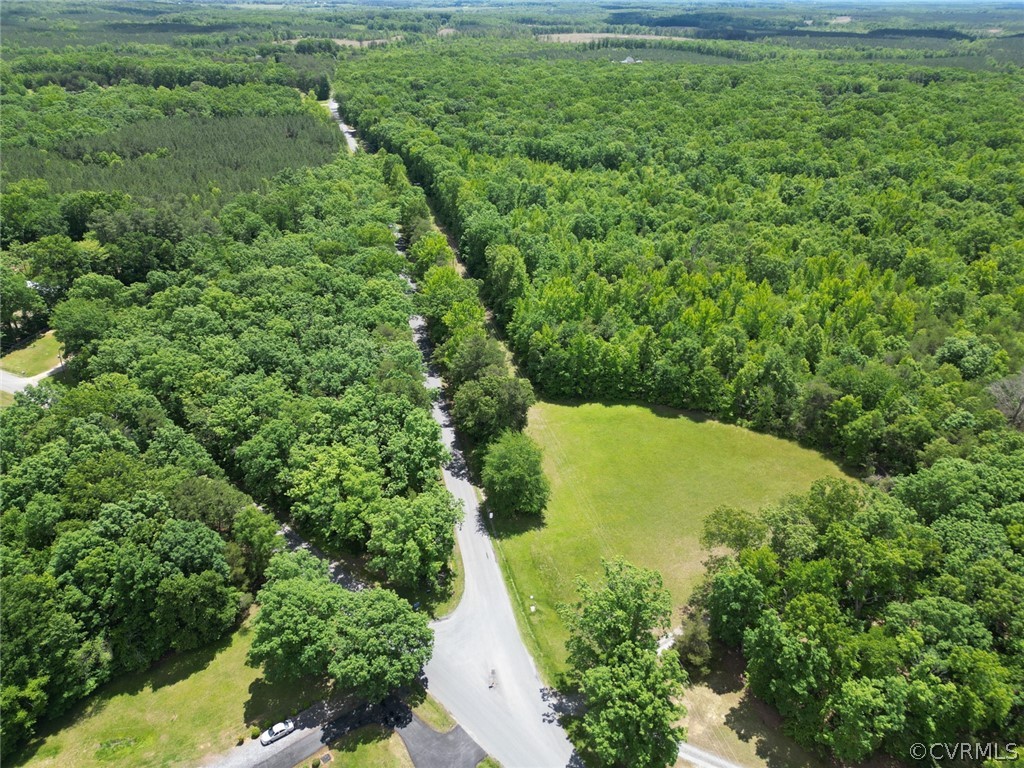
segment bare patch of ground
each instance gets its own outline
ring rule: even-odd
[[[712,661],[715,671],[685,690],[683,699],[688,714],[679,724],[687,727],[687,743],[747,768],[841,768],[837,762],[801,746],[782,732],[783,720],[776,711],[753,695],[746,687],[743,675],[743,659],[739,653],[726,651]],[[897,768],[900,763],[884,755],[879,755],[859,764],[857,768]],[[692,768],[692,763],[681,757],[674,768]]]
[[[332,41],[343,47],[367,47],[376,44],[383,44],[400,40],[402,36],[396,36],[389,38],[382,38],[370,40],[336,39]]]
[[[332,38],[333,42],[340,46],[358,48],[368,47],[375,44],[384,44],[402,39],[402,36],[398,35],[390,38],[383,38],[368,40],[360,40],[341,38]],[[282,41],[283,44],[295,45],[300,40],[296,38]]]
[[[455,28],[449,27],[445,27],[438,29],[437,36],[445,37],[455,35],[457,31]]]
[[[831,768],[832,763],[799,746],[781,733],[781,720],[776,712],[755,697],[746,689],[742,676],[742,660],[738,654],[727,654],[715,662],[717,669],[705,679],[687,689],[683,698],[688,713],[683,723],[687,728],[687,742],[747,768]],[[689,765],[686,761],[680,760],[679,765]]]
[[[582,43],[605,39],[638,39],[683,41],[690,40],[694,38],[665,36],[650,34],[626,34],[604,33],[561,33],[553,34],[538,35],[538,39],[545,42],[568,43]]]
[[[847,24],[852,23],[853,17],[849,16],[837,16],[832,19],[829,23],[834,24]]]

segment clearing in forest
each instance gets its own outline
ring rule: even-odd
[[[702,572],[703,557],[698,540],[704,517],[722,504],[756,509],[792,493],[805,492],[816,478],[842,475],[841,469],[818,453],[781,439],[669,409],[629,405],[540,403],[531,410],[528,431],[544,450],[544,468],[553,489],[542,527],[525,522],[500,525],[498,544],[526,638],[542,671],[550,679],[564,668],[565,630],[555,611],[558,603],[575,600],[574,581],[578,574],[593,580],[599,572],[601,558],[622,556],[632,563],[660,571],[677,607],[684,603]]]
[[[576,599],[574,583],[577,574],[593,581],[598,577],[601,559],[620,555],[635,564],[660,571],[677,607],[685,602],[703,570],[699,536],[703,520],[710,511],[723,504],[755,509],[808,489],[815,479],[844,474],[822,455],[785,440],[670,409],[630,405],[567,405],[541,402],[531,410],[528,431],[541,446],[552,493],[542,526],[530,527],[528,523],[499,526],[496,542],[524,638],[543,674],[551,683],[564,668],[566,633],[555,606]],[[684,719],[690,743],[744,766],[788,765],[794,768],[819,768],[825,763],[781,734],[776,715],[746,692],[737,669],[722,669],[685,692],[684,700],[690,714]]]
[[[59,353],[62,345],[54,336],[52,332],[47,332],[27,346],[9,353],[0,358],[0,369],[22,377],[31,377],[51,369],[60,363]]]

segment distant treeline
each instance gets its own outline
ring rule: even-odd
[[[11,79],[32,90],[51,83],[72,90],[82,90],[90,83],[106,86],[131,83],[152,87],[177,87],[200,83],[216,87],[254,83],[290,86],[303,92],[314,91],[319,99],[326,99],[329,94],[328,74],[331,65],[320,63],[312,57],[293,57],[285,64],[286,54],[275,54],[265,58],[255,53],[228,61],[217,61],[204,56],[173,49],[151,47],[126,50],[71,49],[60,53],[24,53],[10,63],[8,71]]]
[[[896,37],[920,37],[947,40],[975,40],[974,36],[949,28],[908,27],[904,28],[889,27],[873,29],[866,32],[855,32],[835,30],[819,30],[796,26],[787,18],[772,19],[749,16],[740,17],[729,14],[712,12],[676,14],[665,16],[638,11],[623,11],[610,14],[605,20],[608,25],[634,25],[653,28],[685,28],[691,36],[733,40],[756,40],[771,36],[786,36],[831,37],[851,40]]]

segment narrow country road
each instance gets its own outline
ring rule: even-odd
[[[441,427],[442,440],[453,458],[443,470],[444,485],[463,505],[465,516],[456,533],[462,557],[465,587],[461,602],[452,614],[431,624],[435,633],[434,654],[425,668],[428,692],[444,705],[465,733],[506,768],[559,768],[582,765],[559,722],[554,707],[558,700],[555,692],[545,687],[521,639],[506,586],[480,511],[476,490],[469,479],[466,463],[458,446],[446,401],[437,397],[431,414]],[[306,731],[283,740],[295,739],[291,746],[282,745],[275,760],[253,764],[273,768],[296,755],[299,760],[314,753],[313,744],[324,741],[324,727],[314,724],[330,718],[322,711]],[[430,352],[422,316],[413,316],[408,323],[428,365],[427,389],[440,393],[442,380],[429,364]],[[741,768],[733,763],[683,743],[679,750],[680,757],[698,768]],[[333,95],[328,105],[345,136],[350,153],[360,150],[354,129],[343,122]],[[291,549],[310,546],[287,527],[282,531]],[[416,768],[448,768],[448,763],[419,759],[413,755]],[[342,584],[350,580],[342,568],[332,563],[331,577]],[[250,756],[244,745],[232,757]],[[359,583],[348,583],[349,588],[361,588]],[[218,768],[229,768],[223,761]]]
[[[61,369],[64,364],[60,364],[48,370],[31,377],[22,377],[0,370],[0,390],[11,394],[15,394],[22,391],[28,387],[36,385],[44,379]]]
[[[441,427],[442,439],[453,458],[444,471],[444,482],[451,493],[464,504],[465,519],[456,530],[465,578],[465,593],[453,614],[432,624],[435,634],[433,656],[425,668],[428,691],[441,702],[472,738],[506,768],[564,768],[573,758],[573,750],[553,711],[554,692],[544,687],[535,666],[520,637],[513,610],[491,542],[481,520],[475,487],[469,481],[465,462],[458,447],[445,402],[437,400],[432,414]],[[424,318],[416,316],[409,321],[418,343],[426,350]],[[431,369],[426,382],[429,389],[440,390],[441,381]]]
[[[355,129],[344,122],[339,111],[339,105],[332,94],[328,102],[328,107],[331,115],[338,124],[340,129],[344,135],[350,153],[356,153],[359,148]]]
[[[744,768],[737,764],[684,742],[679,744],[679,757],[696,768]]]

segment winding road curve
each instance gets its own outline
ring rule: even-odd
[[[15,394],[22,391],[28,387],[36,385],[46,378],[60,370],[64,364],[60,364],[48,370],[43,372],[32,377],[22,377],[0,370],[0,391]]]
[[[451,615],[433,623],[435,639],[433,656],[425,669],[429,692],[443,704],[470,736],[507,768],[561,768],[573,762],[573,749],[553,710],[554,692],[545,687],[520,637],[509,596],[489,538],[480,516],[476,490],[469,480],[465,462],[457,444],[445,401],[437,400],[432,414],[441,427],[442,439],[453,458],[444,471],[444,482],[450,492],[463,503],[465,518],[456,531],[465,575],[465,590],[459,605]],[[418,342],[425,349],[424,319],[416,315],[409,321]],[[442,382],[432,369],[427,378],[428,389],[439,390]]]
[[[463,505],[465,516],[456,533],[462,557],[466,588],[457,609],[447,617],[432,623],[435,639],[433,655],[425,670],[429,692],[444,705],[466,733],[506,768],[559,768],[582,765],[560,724],[554,707],[559,699],[554,691],[545,687],[520,637],[509,595],[479,508],[477,491],[470,481],[466,464],[457,442],[446,401],[437,396],[432,413],[441,428],[442,439],[452,458],[443,471],[445,486]],[[294,740],[290,737],[264,751],[248,744],[239,748],[226,760],[217,761],[218,768],[240,765],[281,766],[294,758],[296,763],[314,753],[321,744],[329,740],[331,727],[318,725],[338,714],[314,709],[299,716],[312,715]],[[699,768],[741,768],[735,764],[686,744],[680,744],[680,757]],[[423,317],[413,315],[409,324],[426,360],[430,358]],[[354,130],[343,122],[333,97],[328,104],[346,137],[350,152],[359,150]],[[341,567],[332,567],[331,578],[355,590],[364,586],[347,576]],[[439,395],[442,383],[435,369],[428,368],[426,387]],[[290,548],[309,548],[302,538],[286,527],[283,531]],[[440,762],[428,768],[448,768]]]

